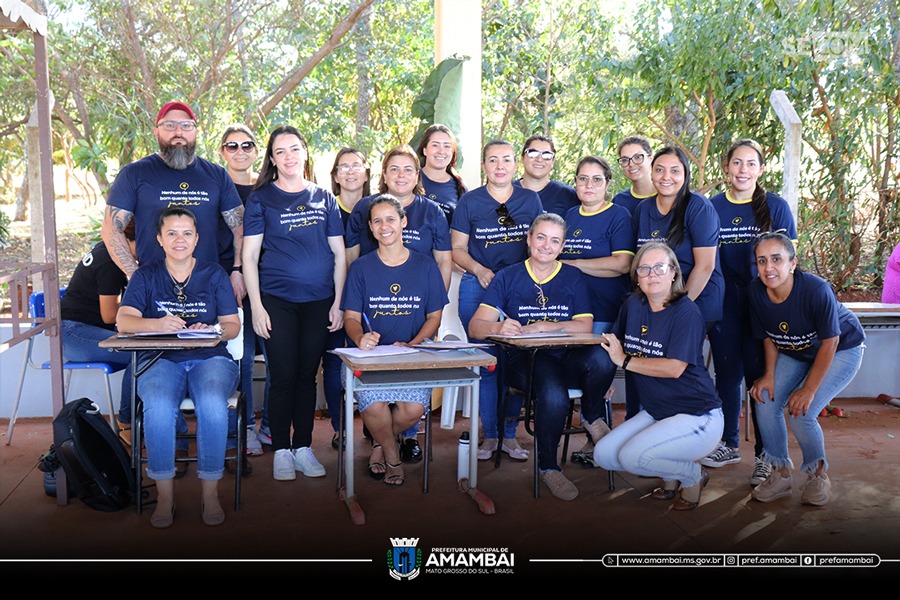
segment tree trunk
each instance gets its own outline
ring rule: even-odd
[[[14,221],[23,221],[27,220],[28,214],[29,197],[28,178],[28,173],[27,160],[26,163],[26,171],[23,177],[22,183],[17,192],[16,199],[16,207]]]
[[[355,52],[357,79],[357,102],[355,122],[355,137],[357,146],[360,142],[362,133],[369,126],[371,107],[370,78],[368,69],[371,34],[371,17],[372,11],[370,6],[363,14],[355,27]]]

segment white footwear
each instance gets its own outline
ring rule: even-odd
[[[325,469],[316,458],[310,447],[303,447],[293,450],[293,464],[296,471],[299,471],[308,477],[323,477],[326,473]]]
[[[498,438],[485,438],[482,444],[478,449],[477,456],[478,460],[489,460],[497,449],[498,447]]]
[[[739,463],[741,459],[740,451],[736,448],[732,448],[720,442],[716,448],[710,454],[699,461],[702,466],[713,468],[717,468],[728,465]]]
[[[792,476],[785,477],[777,470],[773,470],[770,476],[761,484],[752,490],[751,495],[753,499],[765,503],[773,501],[783,497],[789,497],[792,493]]]
[[[294,465],[294,457],[291,449],[281,449],[276,451],[273,461],[273,476],[275,480],[284,481],[296,480],[296,475]]]
[[[251,456],[259,456],[263,454],[262,446],[256,434],[255,427],[251,425],[252,426],[247,426],[246,437],[246,453]]]
[[[830,500],[831,485],[827,474],[823,473],[822,475],[809,474],[807,480],[802,486],[801,503],[817,506],[824,506]]]
[[[504,440],[504,441],[501,447],[502,452],[506,453],[511,459],[516,460],[523,461],[527,460],[529,456],[529,452],[519,446],[517,441],[515,439],[511,440]]]
[[[555,497],[559,499],[567,501],[574,500],[578,495],[578,489],[572,482],[567,479],[561,471],[557,470],[546,470],[541,472],[541,479]]]

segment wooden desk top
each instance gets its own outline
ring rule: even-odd
[[[599,345],[604,339],[602,335],[590,333],[569,333],[565,337],[537,338],[502,336],[490,335],[488,339],[502,345],[519,348],[546,348],[576,346],[587,345]]]
[[[891,314],[895,315],[900,314],[900,304],[891,304],[876,302],[848,302],[843,304],[853,312],[858,315],[867,314],[877,314],[882,315],[887,314]]]
[[[122,338],[114,335],[98,343],[99,347],[123,351],[181,350],[214,347],[220,343],[220,338],[190,338],[186,339],[170,337],[132,337]]]
[[[496,357],[481,350],[476,350],[472,353],[457,350],[441,352],[420,351],[415,353],[369,358],[358,358],[337,354],[348,367],[354,370],[365,371],[439,369],[462,367],[466,368],[491,366],[496,364]]]

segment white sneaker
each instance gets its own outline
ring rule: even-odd
[[[759,485],[765,481],[771,474],[772,470],[771,465],[760,457],[756,457],[754,469],[750,479],[750,485],[755,486]]]
[[[293,463],[295,471],[299,471],[308,477],[323,477],[326,473],[325,469],[316,458],[310,447],[303,447],[293,450]]]
[[[766,503],[785,497],[791,496],[792,492],[792,476],[785,477],[781,475],[780,471],[774,469],[766,480],[751,491],[752,498],[758,501]]]
[[[819,476],[812,474],[808,475],[807,481],[803,484],[802,488],[801,503],[818,506],[824,506],[830,500],[831,485],[827,474],[824,473]]]
[[[263,449],[255,431],[255,427],[251,425],[252,426],[247,426],[246,439],[246,453],[251,456],[259,456],[263,454]]]
[[[574,500],[578,495],[578,488],[569,480],[565,476],[560,470],[543,470],[541,473],[541,479],[555,497],[559,499],[567,501]]]
[[[296,480],[296,475],[294,465],[294,457],[290,449],[280,449],[275,452],[273,463],[273,476],[275,480],[284,481]]]

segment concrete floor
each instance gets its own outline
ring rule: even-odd
[[[793,497],[766,504],[750,500],[748,480],[752,467],[752,445],[742,440],[743,463],[711,471],[711,480],[696,511],[680,513],[647,495],[660,481],[617,473],[615,492],[607,490],[607,472],[566,464],[565,471],[581,490],[578,499],[567,503],[554,499],[544,487],[538,500],[531,496],[532,464],[505,460],[499,470],[480,462],[479,487],[496,504],[496,515],[480,515],[473,501],[455,489],[456,439],[468,422],[458,417],[455,431],[441,430],[436,419],[430,493],[421,494],[421,465],[406,466],[406,485],[392,489],[365,476],[363,458],[357,462],[357,492],[368,519],[366,526],[354,526],[336,492],[337,453],[330,448],[331,431],[327,421],[316,422],[314,449],[329,473],[325,478],[278,482],[271,478],[272,453],[251,460],[255,471],[244,483],[242,511],[232,512],[233,478],[226,474],[219,491],[228,516],[224,525],[211,529],[200,522],[199,491],[193,464],[186,478],[176,482],[177,511],[173,527],[157,531],[149,526],[149,511],[96,512],[76,499],[64,507],[43,493],[43,475],[36,467],[39,455],[53,442],[50,419],[23,419],[17,423],[13,445],[5,446],[6,419],[0,424],[0,567],[6,575],[20,578],[52,571],[71,574],[146,573],[154,559],[189,559],[162,567],[172,576],[227,572],[232,562],[257,559],[249,572],[260,586],[258,575],[328,574],[346,578],[388,578],[389,538],[414,537],[423,555],[420,581],[461,583],[476,575],[438,573],[433,562],[448,549],[504,549],[515,557],[509,578],[524,579],[566,576],[639,577],[644,574],[742,578],[754,582],[763,568],[684,567],[665,569],[606,567],[600,560],[622,554],[706,555],[718,560],[760,560],[757,555],[855,555],[878,555],[872,567],[765,567],[764,573],[781,577],[897,578],[900,569],[900,410],[869,399],[843,399],[835,402],[847,416],[822,418],[833,486],[832,502],[822,509],[800,505],[798,476]],[[41,564],[44,559],[87,559],[99,562]],[[532,440],[520,430],[519,443],[530,449]],[[791,439],[793,460],[800,465],[799,450]],[[576,436],[572,447],[582,446],[583,436]],[[614,423],[624,418],[618,406]],[[112,568],[106,564],[110,560],[123,560]]]

